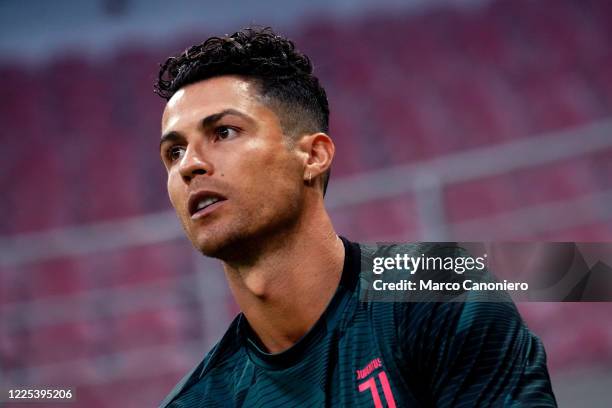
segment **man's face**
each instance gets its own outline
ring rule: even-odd
[[[304,187],[302,180],[307,156],[296,148],[292,148],[282,130],[278,116],[258,99],[257,88],[253,83],[235,76],[222,76],[195,83],[182,88],[168,101],[163,114],[160,153],[168,175],[167,187],[170,199],[190,240],[196,248],[206,255],[225,259],[239,255],[231,251],[252,244],[275,233],[280,233],[296,223],[301,212]]]

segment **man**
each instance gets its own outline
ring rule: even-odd
[[[167,171],[169,196],[190,241],[204,255],[221,259],[230,289],[242,311],[216,346],[175,388],[161,406],[176,407],[239,406],[250,407],[305,406],[446,406],[555,404],[546,367],[544,348],[525,326],[512,303],[394,303],[360,302],[360,264],[373,255],[366,247],[338,237],[322,202],[335,152],[333,140],[327,135],[329,110],[326,95],[315,76],[308,58],[294,49],[294,44],[266,29],[246,29],[230,36],[210,38],[163,63],[155,91],[168,100],[162,119],[161,157]],[[404,249],[418,253],[428,247],[416,245]]]

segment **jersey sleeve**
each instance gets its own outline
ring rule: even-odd
[[[419,384],[422,399],[429,405],[440,407],[500,406],[507,407],[557,407],[546,364],[546,356],[542,341],[528,329],[512,301],[498,302],[472,301],[469,294],[466,302],[433,302],[396,304],[396,309],[399,313],[397,324],[400,353],[405,374],[412,377],[411,381]]]

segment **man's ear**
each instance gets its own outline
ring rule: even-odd
[[[306,158],[303,179],[311,184],[316,180],[320,179],[323,174],[331,167],[335,151],[335,146],[330,136],[321,132],[303,136],[297,143],[299,148],[304,154]]]

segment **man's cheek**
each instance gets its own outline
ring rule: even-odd
[[[169,199],[172,205],[179,216],[181,216],[185,206],[180,204],[182,204],[183,200],[181,199],[180,190],[173,186],[173,183],[169,179],[168,186],[168,191]]]

